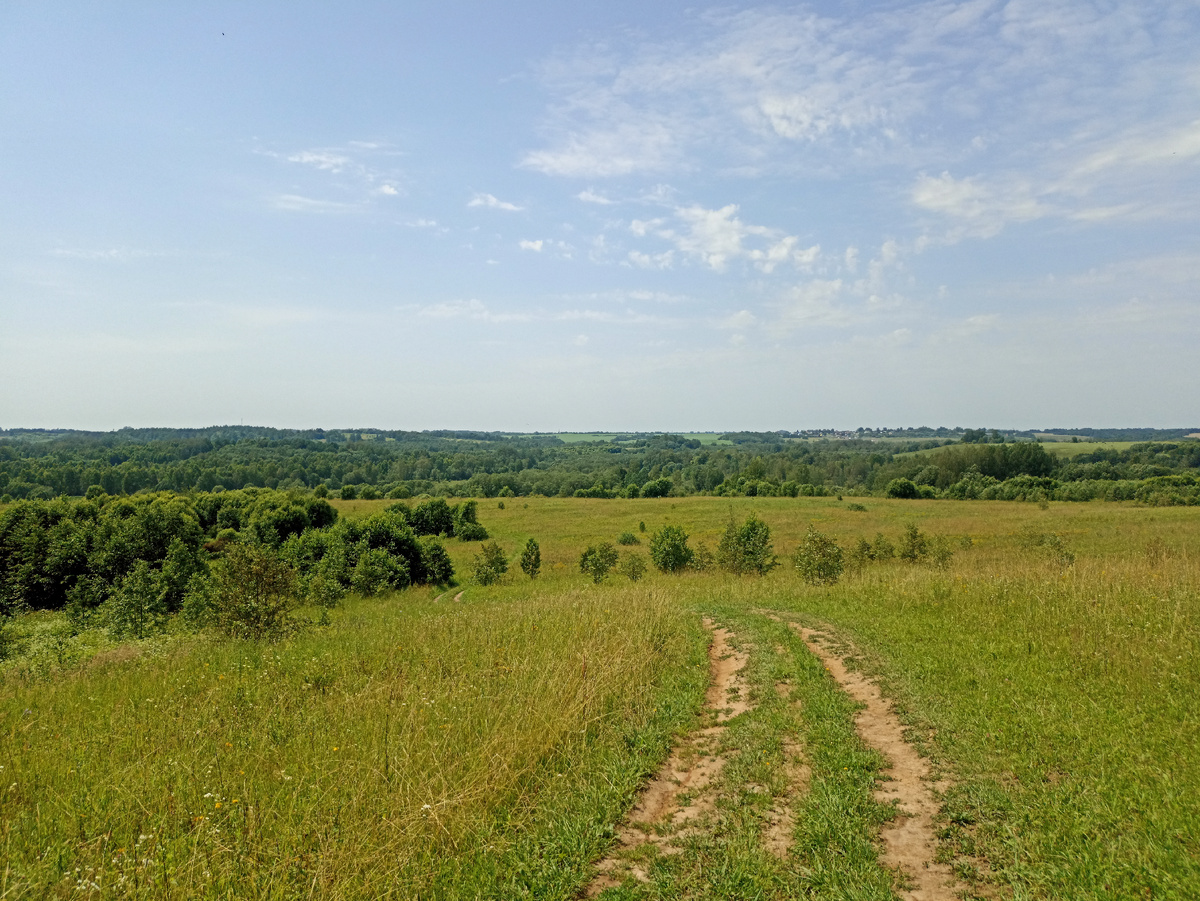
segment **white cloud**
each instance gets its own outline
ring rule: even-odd
[[[674,251],[667,251],[656,254],[647,254],[636,251],[630,251],[627,256],[629,263],[638,268],[645,269],[671,269],[674,261]]]
[[[1018,183],[1003,185],[987,184],[977,178],[956,178],[944,171],[939,177],[920,175],[912,189],[912,200],[917,207],[946,217],[958,223],[951,233],[951,240],[966,235],[988,237],[998,234],[1008,223],[1033,221],[1049,214],[1053,209],[1035,197],[1030,185]]]
[[[699,260],[714,271],[724,272],[733,260],[746,259],[764,273],[770,273],[781,263],[789,262],[800,269],[809,271],[820,255],[819,245],[800,249],[798,237],[785,235],[778,229],[744,223],[737,215],[739,207],[734,203],[718,209],[708,209],[699,205],[675,208],[675,217],[683,227],[679,229],[666,227],[665,219],[633,220],[629,230],[637,237],[653,236],[671,242],[680,253]],[[670,257],[662,253],[654,255],[632,250],[627,257],[637,266],[662,268],[672,262]],[[758,247],[751,246],[751,241],[763,245]]]
[[[601,205],[612,205],[616,202],[597,193],[590,189],[585,189],[576,195],[578,199],[584,202]]]
[[[321,200],[294,194],[283,194],[272,198],[272,205],[277,209],[292,212],[327,213],[347,213],[357,211],[361,209],[359,204]]]
[[[534,318],[531,314],[522,312],[510,312],[500,313],[492,312],[487,306],[477,299],[442,302],[412,308],[418,317],[429,319],[449,319],[464,318],[483,321],[491,323],[524,322]]]
[[[378,189],[378,193],[388,196],[397,196],[399,192],[396,187],[390,184],[384,184]]]
[[[524,208],[509,202],[501,201],[492,194],[478,193],[468,202],[467,206],[471,208],[478,207],[482,207],[507,211],[522,211]]]
[[[323,150],[319,151],[303,151],[286,156],[288,161],[311,166],[320,170],[336,173],[340,173],[350,165],[352,161],[349,157],[333,151]]]
[[[848,326],[860,318],[840,303],[845,285],[841,279],[815,279],[806,283],[793,287],[787,294],[780,308],[779,326],[785,329],[810,326]]]
[[[1186,162],[1200,155],[1200,119],[1184,127],[1166,132],[1120,139],[1108,147],[1089,156],[1077,168],[1074,174],[1085,176],[1118,166],[1145,166],[1166,163],[1173,164]]]
[[[720,321],[718,325],[721,329],[744,330],[749,329],[758,323],[758,319],[754,314],[747,310],[741,310]]]
[[[544,241],[539,239],[540,240],[520,240],[519,245],[520,249],[524,250],[528,250],[540,253],[543,249]]]
[[[1102,4],[1086,0],[1009,0],[925,0],[819,14],[813,8],[724,10],[682,16],[666,40],[636,37],[577,48],[547,60],[540,73],[550,100],[543,125],[544,145],[525,154],[523,164],[551,175],[596,178],[706,167],[761,172],[830,172],[876,165],[939,169],[966,153],[987,153],[1035,165],[1106,137],[1117,141],[1148,120],[1177,123],[1175,155],[1196,154],[1197,126],[1178,127],[1180,116],[1195,120],[1195,3]],[[1154,141],[1120,150],[1128,160],[1164,158],[1172,151]],[[1101,152],[1090,164],[1108,165]]]
[[[129,248],[87,249],[59,248],[52,251],[53,255],[66,258],[95,261],[128,262],[133,260],[164,256],[165,253]]]
[[[600,178],[667,169],[676,160],[675,140],[671,130],[665,123],[649,118],[639,123],[629,121],[626,117],[605,127],[584,129],[578,132],[572,131],[563,136],[555,149],[533,151],[526,154],[520,164],[525,167],[554,176]]]

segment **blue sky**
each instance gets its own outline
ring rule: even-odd
[[[1039,0],[720,6],[659,2],[111,4],[9,1],[0,8],[0,427],[112,427],[236,423],[305,427],[703,430],[922,425],[1059,426],[1171,426],[1200,424],[1200,3]]]

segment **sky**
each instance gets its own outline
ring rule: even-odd
[[[929,426],[1025,428],[1200,425],[1200,2],[1013,0],[717,5],[675,2],[466,2],[49,3],[8,0],[0,6],[0,427],[86,428],[231,424],[337,428],[684,431]]]

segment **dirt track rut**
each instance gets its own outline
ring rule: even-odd
[[[639,880],[646,880],[646,872],[639,864],[624,859],[621,853],[647,843],[655,845],[659,854],[679,853],[673,841],[688,835],[702,817],[715,809],[715,799],[706,790],[721,772],[726,762],[725,757],[717,752],[720,737],[730,719],[750,709],[747,688],[741,674],[748,660],[747,652],[734,650],[731,644],[733,633],[705,619],[704,624],[712,633],[709,655],[711,677],[704,708],[713,715],[715,724],[692,733],[672,753],[657,775],[644,790],[619,831],[617,849],[597,865],[598,874],[586,890],[585,896],[591,899],[607,888],[618,885],[628,874]]]
[[[954,901],[966,887],[956,882],[950,866],[936,862],[937,843],[934,822],[938,806],[928,781],[929,765],[904,738],[903,726],[875,684],[859,673],[850,671],[823,633],[794,624],[790,626],[799,633],[809,648],[823,663],[842,688],[852,697],[867,706],[856,716],[856,727],[863,741],[882,753],[892,764],[883,772],[887,780],[876,792],[876,797],[885,803],[898,802],[899,816],[880,831],[884,846],[883,863],[902,875],[899,895],[908,901]]]

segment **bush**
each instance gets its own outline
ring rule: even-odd
[[[736,574],[755,573],[761,576],[778,564],[773,553],[769,527],[752,512],[740,526],[735,522],[732,515],[718,546],[716,558],[721,567],[727,571]]]
[[[368,549],[360,555],[351,576],[351,589],[364,596],[372,596],[387,590],[402,590],[411,583],[410,573],[404,561],[381,549]]]
[[[443,535],[450,536],[454,534],[455,522],[454,512],[443,498],[434,498],[420,504],[407,513],[408,523],[417,535]]]
[[[463,541],[483,541],[489,537],[487,530],[477,520],[477,503],[473,498],[451,508],[453,519],[453,531],[455,536]]]
[[[342,500],[353,500],[357,498],[357,492],[354,486],[347,485],[342,487],[340,490],[340,496]]]
[[[838,581],[844,570],[843,549],[831,538],[819,532],[810,523],[802,543],[795,552],[793,558],[795,566],[806,583],[813,585],[832,585]]]
[[[482,586],[490,585],[499,581],[508,568],[507,558],[503,550],[494,542],[481,545],[480,553],[473,558],[473,576],[476,583]]]
[[[209,608],[210,616],[206,618],[230,637],[273,640],[282,637],[289,627],[289,615],[296,602],[296,573],[286,562],[265,548],[249,545],[235,544],[230,546],[223,558],[214,564],[208,589],[188,593]]]
[[[668,525],[653,533],[650,542],[650,556],[654,565],[663,572],[680,572],[690,564],[693,558],[693,552],[688,546],[688,533],[678,526]]]
[[[636,582],[642,578],[647,570],[647,566],[643,557],[640,554],[628,553],[623,555],[617,569],[619,573],[626,576],[632,581]]]
[[[895,547],[891,541],[881,533],[877,533],[872,545],[873,559],[880,561],[889,560],[895,557]]]
[[[103,606],[102,613],[108,630],[115,639],[131,638],[140,639],[162,632],[166,626],[168,610],[160,577],[145,560],[138,560],[128,575],[122,579],[112,596]]]
[[[531,579],[536,579],[540,571],[541,562],[540,547],[535,539],[529,538],[521,555],[520,566],[521,570]]]
[[[919,497],[919,490],[916,484],[910,480],[905,478],[898,478],[890,481],[887,485],[885,491],[886,496],[890,498],[913,499]]]
[[[454,570],[452,562],[444,547],[435,537],[424,537],[417,540],[423,572],[421,580],[427,583],[438,585],[444,585],[451,584],[454,579]]]
[[[640,540],[631,532],[626,531],[620,534],[617,539],[617,543],[623,546],[637,545],[640,544]]]
[[[913,564],[924,562],[929,553],[929,542],[926,536],[921,533],[915,525],[910,524],[906,526],[905,532],[901,539],[898,549],[898,555],[900,559]]]
[[[712,568],[716,563],[716,557],[704,541],[699,541],[692,553],[692,558],[688,564],[688,568],[698,572],[703,572]]]
[[[580,568],[582,572],[592,577],[594,583],[601,583],[606,579],[609,572],[618,561],[618,553],[615,547],[607,542],[603,542],[598,545],[587,547],[582,554],[580,560]]]
[[[668,478],[664,477],[646,483],[640,487],[640,496],[643,498],[652,498],[667,497],[670,493],[673,487],[673,482]]]
[[[951,542],[947,537],[938,535],[934,537],[929,543],[930,551],[930,561],[936,568],[943,569],[949,568],[954,552]]]
[[[455,535],[462,541],[467,542],[484,541],[490,536],[485,527],[476,522],[463,522],[455,526]]]

